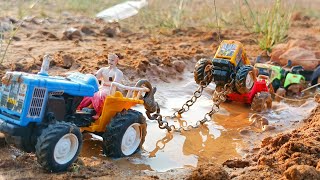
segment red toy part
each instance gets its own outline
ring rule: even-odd
[[[245,94],[239,94],[235,92],[231,93],[227,95],[227,99],[233,101],[245,103],[251,104],[254,97],[256,93],[261,92],[267,92],[269,91],[265,80],[261,80],[259,81],[255,81],[255,82],[250,92]]]

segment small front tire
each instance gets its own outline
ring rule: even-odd
[[[63,122],[59,122],[54,124],[50,124],[47,128],[43,130],[41,135],[38,138],[36,146],[36,153],[37,159],[40,165],[44,168],[49,171],[58,172],[67,170],[70,165],[77,159],[82,147],[82,135],[79,128],[73,124]]]
[[[242,66],[238,71],[236,74],[236,78],[235,83],[237,91],[241,94],[244,94],[249,92],[252,88],[254,84],[254,78],[253,67],[251,66]]]

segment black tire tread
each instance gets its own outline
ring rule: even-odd
[[[36,152],[37,160],[40,165],[45,169],[49,171],[52,171],[57,172],[66,170],[77,158],[80,152],[82,145],[82,134],[81,134],[79,129],[73,124],[65,122],[58,122],[54,124],[51,124],[41,132],[43,133],[38,137],[36,147],[35,146]],[[52,161],[50,157],[51,150],[50,152],[50,146],[52,146],[51,142],[59,141],[56,138],[60,136],[60,135],[64,130],[68,130],[70,132],[74,130],[80,135],[79,144],[79,148],[76,154],[74,159],[70,161],[72,163],[67,163],[66,165],[62,165],[61,167],[56,166]]]
[[[131,124],[136,123],[145,124],[146,126],[146,120],[144,116],[139,111],[135,111],[135,110],[130,109],[128,110],[124,110],[118,113],[112,118],[111,122],[107,126],[105,131],[103,135],[103,150],[105,155],[109,157],[112,157],[117,158],[126,156],[121,152],[121,147],[122,137],[125,131]],[[145,127],[142,131],[142,135],[140,144],[136,152],[140,149],[145,140],[146,132],[146,131]]]
[[[252,66],[244,65],[245,66],[241,66],[237,72],[236,75],[235,85],[237,90],[240,94],[244,94],[249,92],[252,89],[247,89],[246,84],[246,78],[248,73],[253,70],[253,67]]]
[[[212,76],[204,82],[204,79],[206,75],[205,73],[205,69],[207,65],[212,65],[212,61],[209,59],[203,58],[201,59],[196,63],[194,71],[194,78],[197,84],[202,85],[209,84],[212,80],[213,77]],[[204,84],[201,84],[202,83]]]

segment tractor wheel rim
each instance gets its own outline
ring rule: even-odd
[[[129,126],[124,134],[122,139],[121,146],[122,153],[126,156],[128,156],[132,154],[136,151],[140,144],[141,140],[141,125],[138,123],[134,123]]]
[[[79,147],[79,144],[77,136],[71,133],[69,133],[60,138],[60,139],[57,143],[54,149],[54,157],[55,161],[59,164],[65,164],[69,162],[73,159],[77,152]]]
[[[248,73],[246,77],[246,87],[247,89],[251,89],[253,85],[254,82],[253,81],[252,77],[250,73]]]

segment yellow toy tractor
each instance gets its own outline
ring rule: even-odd
[[[217,91],[228,91],[225,89],[225,85],[228,85],[228,90],[230,90],[226,96],[226,100],[231,101],[244,102],[242,103],[251,104],[252,109],[256,111],[260,111],[267,108],[271,108],[272,101],[267,82],[269,80],[257,77],[256,78],[256,74],[247,56],[242,44],[240,42],[232,40],[225,40],[221,42],[221,43],[213,59],[200,59],[197,63],[195,67],[194,73],[194,77],[197,84],[204,86],[208,85],[212,80],[216,85]]]
[[[236,90],[241,94],[249,92],[253,85],[253,80],[254,78],[252,73],[250,73],[253,69],[244,49],[242,44],[240,42],[232,40],[225,40],[221,42],[221,43],[213,59],[202,59],[198,61],[195,67],[194,75],[196,83],[204,85],[204,84],[208,84],[213,80],[215,84],[219,87],[231,82],[234,78]],[[206,75],[210,74],[210,76]]]

